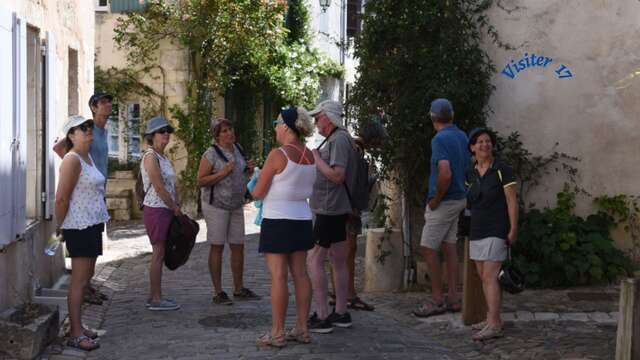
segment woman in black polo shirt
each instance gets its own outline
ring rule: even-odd
[[[501,292],[498,277],[502,262],[507,259],[507,247],[514,244],[517,238],[518,214],[516,183],[512,168],[498,159],[494,159],[493,151],[496,138],[492,132],[483,128],[476,128],[469,135],[469,149],[475,158],[466,174],[466,182],[468,189],[467,199],[471,214],[470,239],[470,258],[475,261],[478,272],[482,280],[483,290],[487,304],[488,311],[486,320],[471,327],[478,332],[471,337],[475,340],[482,340],[502,336],[502,321],[500,316]]]

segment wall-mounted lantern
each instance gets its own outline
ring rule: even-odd
[[[319,3],[323,13],[329,8],[331,4],[331,0],[319,0]]]

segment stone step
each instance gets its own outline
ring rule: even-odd
[[[130,197],[109,197],[109,195],[106,199],[106,205],[108,210],[125,210],[129,211],[131,207],[131,201]]]
[[[119,179],[109,178],[107,184],[106,193],[107,197],[114,196],[131,196],[135,187],[135,179]]]

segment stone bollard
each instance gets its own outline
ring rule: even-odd
[[[615,360],[635,360],[640,359],[640,279],[636,278],[634,279],[624,279],[621,283],[618,322]]]
[[[402,289],[403,285],[403,275],[404,265],[402,235],[400,229],[394,229],[387,233],[384,228],[376,228],[367,230],[365,261],[364,286],[364,291],[369,292],[377,292],[392,291]]]

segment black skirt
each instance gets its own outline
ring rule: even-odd
[[[73,229],[63,229],[62,234],[68,253],[71,258],[78,257],[82,257],[95,258],[102,255],[102,234],[104,230],[104,224],[100,223],[81,230]]]
[[[271,253],[286,254],[298,251],[308,251],[314,247],[314,242],[312,237],[313,227],[311,220],[268,219],[266,218],[262,220],[260,236],[259,249],[259,253]]]

